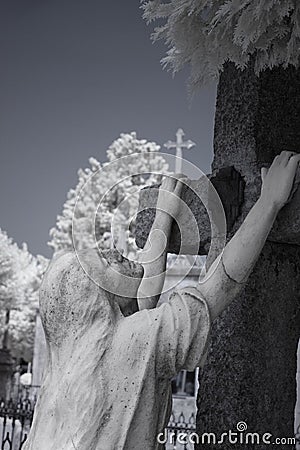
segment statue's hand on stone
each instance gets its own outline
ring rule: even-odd
[[[183,183],[186,178],[183,174],[172,174],[168,176],[165,176],[160,187],[159,192],[157,204],[157,210],[156,215],[163,213],[165,214],[167,213],[171,218],[176,219],[179,213],[181,200],[180,199]]]
[[[300,158],[300,154],[285,151],[277,155],[269,169],[263,168],[261,172],[262,178],[262,184],[261,197],[265,198],[272,205],[279,210],[287,203],[290,198],[290,194],[292,190],[297,169]]]
[[[223,252],[213,263],[204,279],[200,281],[198,287],[210,306],[211,313],[213,318],[217,317],[231,302],[240,292],[252,271],[280,209],[286,204],[290,197],[300,159],[300,155],[292,152],[283,152],[274,159],[269,169],[262,169],[262,186],[261,195],[236,233],[226,246]]]

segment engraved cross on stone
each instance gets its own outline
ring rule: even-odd
[[[163,145],[168,149],[175,148],[176,148],[176,154],[175,173],[182,173],[182,149],[185,148],[189,149],[196,145],[195,144],[192,140],[183,141],[183,136],[185,135],[184,131],[180,128],[179,128],[176,133],[176,142],[170,141],[170,140]]]

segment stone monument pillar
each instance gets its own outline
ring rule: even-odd
[[[36,320],[35,334],[34,347],[33,357],[32,378],[32,385],[36,387],[40,386],[42,382],[43,374],[46,363],[46,341],[44,332],[40,316],[39,311],[37,311]]]
[[[200,371],[199,384],[197,430],[199,435],[210,432],[220,436],[230,430],[237,431],[237,423],[243,422],[239,429],[246,427],[249,433],[270,433],[275,437],[294,437],[294,411],[296,400],[296,354],[300,328],[300,191],[295,188],[291,202],[282,209],[277,218],[258,262],[243,292],[215,323],[212,332],[211,347],[205,367]],[[244,71],[237,70],[232,64],[228,64],[221,75],[218,90],[215,124],[213,172],[209,177],[220,197],[224,207],[227,224],[227,240],[236,231],[260,194],[261,182],[260,173],[261,167],[268,167],[276,155],[285,150],[300,152],[300,71],[294,68],[266,70],[257,78],[251,68]],[[208,217],[203,204],[187,189],[183,189],[182,196],[196,219],[202,243],[197,250],[193,246],[194,236],[187,234],[186,245],[182,253],[208,253],[211,232]],[[141,248],[145,243],[153,221],[157,194],[151,188],[140,191],[140,212],[137,217],[136,242]],[[224,450],[237,448],[237,444],[227,442],[202,444],[197,449],[217,449]],[[174,224],[169,245],[169,252],[178,253],[181,236]],[[239,449],[262,449],[262,444],[239,442]],[[189,229],[190,216],[186,215],[182,220],[182,227]],[[201,180],[192,182],[193,188],[201,190]],[[300,169],[296,175],[299,181]]]
[[[213,328],[211,347],[205,367],[200,371],[199,382],[197,433],[210,432],[220,435],[231,430],[236,432],[238,422],[245,422],[248,432],[270,433],[275,437],[294,437],[294,411],[296,399],[296,356],[300,330],[300,235],[299,218],[300,198],[298,189],[291,204],[283,208],[275,224],[259,260],[243,292],[216,322]],[[269,166],[275,156],[283,150],[300,152],[300,71],[293,68],[285,69],[280,68],[264,71],[258,79],[251,68],[240,72],[232,64],[228,64],[221,76],[218,89],[215,124],[213,173],[223,168],[234,167],[245,181],[244,198],[241,213],[229,231],[228,238],[234,233],[257,198],[260,190],[260,170],[262,166]],[[255,442],[235,444],[227,442],[213,443],[196,446],[197,449],[262,449],[267,447]],[[280,448],[292,448],[283,444]]]

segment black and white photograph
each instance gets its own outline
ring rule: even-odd
[[[0,0],[0,437],[0,450],[233,450],[300,449],[300,14],[300,3],[296,0],[146,0],[102,2],[98,0]]]

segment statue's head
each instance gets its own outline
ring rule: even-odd
[[[100,253],[95,249],[82,250],[79,254],[72,252],[65,253],[53,259],[43,278],[40,290],[40,312],[47,340],[50,345],[60,345],[68,337],[77,337],[83,334],[94,326],[102,328],[103,332],[111,327],[123,306],[131,302],[136,302],[136,295],[143,272],[142,266],[123,257],[115,250],[109,250]]]

